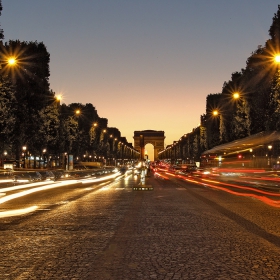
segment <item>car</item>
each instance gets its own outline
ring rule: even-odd
[[[41,181],[42,179],[42,178],[41,174],[37,171],[30,171],[26,173],[31,177],[31,181]]]
[[[51,172],[54,174],[54,180],[58,180],[64,178],[64,179],[69,177],[69,174],[68,173],[63,171],[64,170],[55,170]]]
[[[41,180],[51,180],[55,181],[55,176],[53,172],[51,171],[46,170],[42,171],[39,171],[39,172],[41,176]]]
[[[31,182],[32,180],[31,176],[26,172],[18,172],[14,174],[13,177],[13,181],[15,182],[19,182],[24,183]]]

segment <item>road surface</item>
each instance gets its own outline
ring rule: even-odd
[[[37,210],[24,215],[0,218],[0,280],[22,280],[38,279],[43,280],[80,279],[97,280],[170,279],[239,279],[280,279],[280,209],[266,204],[262,201],[250,196],[241,196],[165,174],[164,178],[150,173],[145,182],[145,186],[152,186],[153,190],[136,190],[139,185],[139,176],[125,176],[109,184],[89,185],[74,184],[63,189],[59,188],[44,192],[32,194],[1,204],[1,211],[13,208],[37,206]]]

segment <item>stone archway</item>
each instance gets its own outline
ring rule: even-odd
[[[164,141],[165,137],[164,135],[164,131],[146,130],[142,130],[144,131],[134,131],[134,138],[133,136],[134,142],[134,148],[139,151],[140,151],[141,158],[139,159],[143,160],[144,158],[144,148],[146,144],[152,144],[154,147],[154,159],[155,161],[159,159],[158,156],[159,151],[164,150]]]

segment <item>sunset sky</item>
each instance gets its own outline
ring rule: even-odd
[[[170,144],[199,125],[201,115],[205,113],[207,94],[220,92],[224,82],[230,80],[232,72],[239,71],[246,66],[246,60],[259,45],[264,45],[269,36],[268,32],[280,1],[268,0],[131,0],[2,0],[3,11],[0,20],[6,41],[10,40],[33,41],[44,42],[50,55],[50,88],[57,94],[63,94],[63,103],[93,103],[100,117],[107,118],[109,127],[117,127],[128,142],[133,142],[133,134],[135,130],[165,130],[165,145]]]

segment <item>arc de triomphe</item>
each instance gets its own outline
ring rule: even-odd
[[[144,131],[134,131],[134,138],[133,136],[134,142],[134,147],[135,149],[140,151],[142,161],[144,158],[144,148],[146,144],[152,144],[154,147],[154,161],[158,160],[158,155],[159,151],[164,150],[164,140],[165,138],[164,131],[146,130],[142,130]]]

